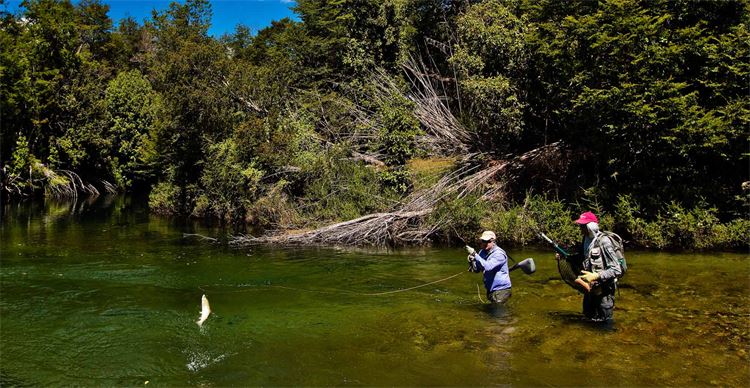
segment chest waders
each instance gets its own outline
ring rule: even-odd
[[[599,284],[591,288],[590,292],[584,294],[583,305],[583,312],[586,317],[594,321],[609,321],[613,319],[616,286],[617,278],[613,280]],[[583,261],[583,267],[587,267],[590,272],[599,272],[607,269],[607,260],[605,256],[604,250],[599,242],[599,236],[596,236],[589,247],[588,251],[588,255]]]

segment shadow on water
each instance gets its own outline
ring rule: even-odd
[[[608,321],[595,321],[588,319],[582,314],[565,311],[553,311],[548,313],[548,316],[555,321],[571,327],[583,328],[591,330],[595,332],[616,332],[617,330],[614,320]]]
[[[659,289],[659,285],[654,283],[634,285],[626,282],[622,282],[621,284],[618,284],[618,288],[622,290],[631,290],[643,296],[653,297]]]

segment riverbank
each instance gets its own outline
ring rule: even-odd
[[[746,252],[750,246],[750,220],[740,218],[725,222],[719,221],[715,209],[697,207],[689,210],[671,203],[655,220],[647,220],[639,216],[638,208],[630,198],[622,197],[611,212],[595,208],[574,207],[557,200],[550,200],[540,196],[528,195],[523,202],[515,205],[489,201],[474,197],[442,202],[428,215],[418,220],[426,223],[440,221],[438,228],[434,228],[421,244],[400,244],[405,245],[429,245],[443,247],[471,245],[483,230],[494,230],[502,246],[512,248],[534,247],[547,248],[538,236],[540,230],[562,245],[576,245],[580,237],[578,229],[572,221],[581,211],[592,210],[599,215],[601,228],[619,233],[625,240],[626,249],[639,249],[681,251],[731,251]],[[305,240],[295,241],[287,240],[290,236],[310,234],[348,220],[329,221],[309,219],[303,222],[276,229],[263,229],[250,222],[231,224],[220,218],[170,215],[166,218],[213,227],[212,236],[227,241],[242,245],[243,239],[236,236],[265,236],[249,245],[266,244],[277,244],[282,240],[300,245],[343,245],[312,240],[305,244]],[[76,214],[86,208],[116,204],[117,208],[136,209],[140,213],[153,213],[146,198],[129,195],[84,196],[74,201],[32,199],[7,203],[2,208],[4,214],[13,206],[43,207],[52,217]],[[366,239],[357,240],[356,234],[348,245],[371,246]],[[383,245],[395,246],[390,240]],[[276,207],[275,212],[285,212]],[[295,209],[298,216],[303,213]]]
[[[531,0],[439,3],[362,1],[344,9],[328,2],[298,2],[298,20],[284,19],[253,33],[244,28],[219,39],[206,34],[211,22],[210,1],[178,2],[142,21],[130,21],[113,29],[104,5],[65,1],[30,2],[15,13],[0,12],[7,27],[0,30],[6,72],[0,80],[3,131],[0,135],[0,194],[19,196],[44,192],[48,197],[74,197],[97,192],[150,193],[150,210],[155,213],[218,220],[234,228],[251,227],[265,236],[287,236],[292,229],[314,232],[293,237],[301,243],[406,245],[439,243],[457,245],[483,229],[498,229],[510,245],[525,246],[535,239],[535,229],[543,229],[564,244],[577,239],[569,224],[576,214],[591,209],[603,218],[602,226],[620,233],[634,245],[659,249],[746,249],[750,192],[747,126],[750,121],[746,88],[750,67],[745,66],[748,10],[738,2],[639,2],[624,13],[619,2],[597,2],[581,8]]]

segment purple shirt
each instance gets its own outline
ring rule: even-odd
[[[477,264],[477,270],[483,270],[484,285],[488,293],[500,290],[512,288],[507,263],[508,260],[505,251],[495,245],[489,252],[481,249],[475,257]]]

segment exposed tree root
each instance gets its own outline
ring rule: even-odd
[[[77,199],[79,195],[90,196],[96,196],[100,195],[100,191],[93,184],[83,181],[78,174],[69,170],[54,170],[40,163],[37,163],[29,169],[29,179],[24,179],[19,175],[4,173],[1,189],[12,196],[19,196],[21,197],[31,195],[38,190],[43,190],[47,197],[58,199]],[[116,186],[104,180],[100,180],[101,185],[105,192],[109,194],[116,194],[118,191]]]
[[[101,193],[92,185],[83,181],[76,173],[68,170],[62,170],[54,171],[50,169],[45,169],[44,173],[48,183],[45,188],[47,195],[56,198],[77,198],[79,194],[97,196]],[[61,175],[65,178],[60,179]]]

